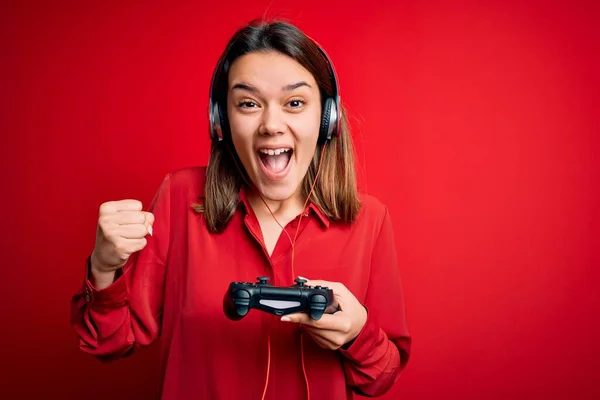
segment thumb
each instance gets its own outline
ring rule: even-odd
[[[153,213],[149,212],[144,212],[145,219],[144,224],[146,227],[148,231],[148,235],[149,233],[152,237],[153,231],[153,225],[155,221],[155,218]]]

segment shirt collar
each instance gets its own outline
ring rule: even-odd
[[[329,228],[330,224],[330,219],[326,215],[317,205],[312,202],[309,203],[303,217],[307,217],[310,212],[314,213],[325,228]],[[243,186],[239,192],[238,206],[240,203],[245,207],[246,211],[252,210],[249,202],[247,196],[246,190]]]

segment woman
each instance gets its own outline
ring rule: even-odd
[[[167,174],[147,212],[137,200],[110,201],[100,206],[96,245],[89,259],[86,280],[72,302],[72,322],[83,350],[106,361],[128,355],[132,350],[161,340],[162,399],[260,399],[353,398],[354,393],[377,397],[390,389],[409,359],[410,345],[390,217],[385,206],[371,196],[357,192],[351,139],[339,101],[334,69],[318,46],[294,26],[284,22],[251,23],[234,34],[216,68],[211,89],[211,157],[207,168],[187,168]],[[255,309],[236,322],[225,317],[222,298],[232,281],[254,282],[257,276],[270,276],[272,286],[290,286],[299,275],[308,277],[307,285],[333,288],[336,310],[315,321],[303,312],[280,317]]]

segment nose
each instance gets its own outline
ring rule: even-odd
[[[260,133],[264,135],[277,135],[285,133],[286,127],[285,119],[282,111],[279,107],[273,106],[268,106],[263,113],[262,118],[260,129]]]

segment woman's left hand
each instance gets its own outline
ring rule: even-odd
[[[319,320],[312,320],[308,314],[304,313],[297,313],[288,315],[281,318],[282,321],[287,321],[301,324],[304,328],[320,346],[327,349],[336,350],[355,339],[358,336],[367,320],[367,312],[365,308],[347,288],[342,283],[319,280],[312,280],[305,283],[306,285],[315,286],[325,286],[333,290],[334,298],[333,307],[338,310],[332,314],[325,313]]]

